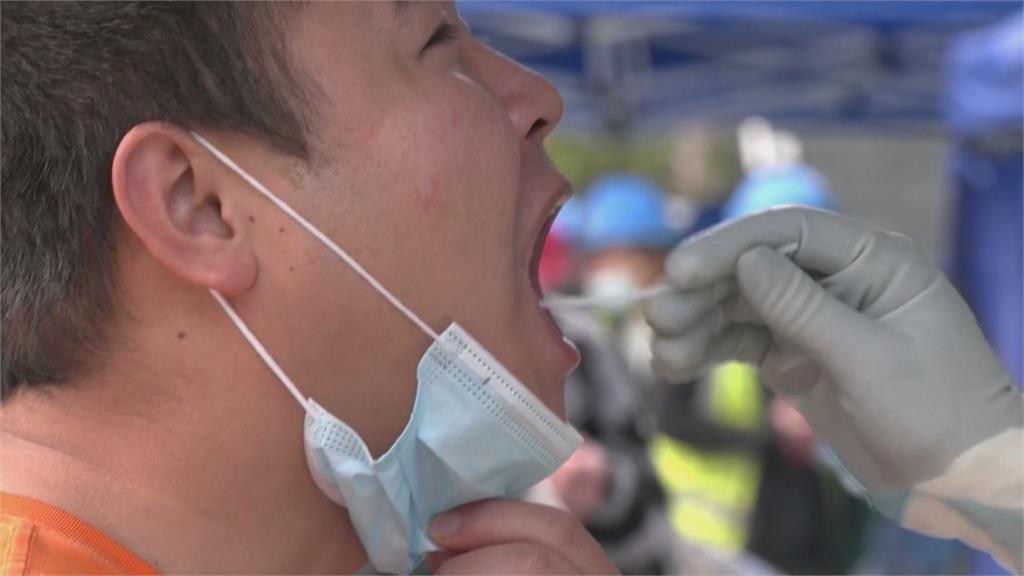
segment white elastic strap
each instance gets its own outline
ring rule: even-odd
[[[357,261],[293,209],[274,194],[260,182],[235,163],[212,144],[196,132],[191,130],[192,137],[215,157],[300,225],[308,232],[324,244],[392,305],[423,332],[436,341],[440,340],[440,335],[409,309],[396,297],[362,267]]]
[[[210,292],[248,342],[261,358],[287,388],[306,412],[314,416],[308,403],[291,380],[273,358],[234,309],[220,293],[211,288]]]
[[[545,295],[540,306],[551,309],[590,308],[605,305],[630,305],[653,298],[671,291],[672,287],[666,284],[658,284],[629,294],[621,295],[595,296],[572,296],[555,293],[550,295]]]

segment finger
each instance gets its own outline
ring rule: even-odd
[[[666,260],[666,270],[669,278],[680,289],[693,289],[711,284],[732,274],[740,256],[755,247],[762,246],[788,253],[799,266],[825,275],[834,274],[848,266],[857,256],[865,245],[877,240],[880,231],[858,221],[827,211],[803,207],[787,207],[769,210],[719,225],[686,241],[674,250]]]
[[[440,567],[455,556],[451,553],[443,550],[441,551],[435,552],[428,554],[428,561],[431,568],[431,573],[437,574]]]
[[[645,309],[646,320],[657,334],[664,336],[679,336],[692,328],[694,324],[712,308],[736,293],[736,285],[733,276],[718,282],[711,286],[692,291],[666,293],[652,299]]]
[[[563,557],[586,573],[607,573],[616,571],[599,545],[571,514],[548,506],[512,500],[492,499],[465,505],[440,515],[431,523],[431,538],[439,545],[451,551],[464,551],[511,542],[531,542],[548,546],[557,550]]]
[[[668,367],[657,358],[652,358],[651,363],[652,371],[657,378],[671,384],[681,385],[695,382],[701,378],[708,370],[710,366],[706,364],[695,365],[690,367],[676,369]]]
[[[730,326],[724,330],[709,344],[706,355],[707,364],[717,364],[734,361],[760,366],[773,344],[772,334],[767,328],[738,324]]]
[[[758,315],[751,307],[742,293],[737,292],[729,296],[719,303],[722,314],[728,324],[763,325],[763,323]]]
[[[725,325],[725,318],[721,310],[717,307],[711,309],[698,321],[694,327],[684,334],[679,336],[658,336],[653,339],[651,345],[652,359],[656,359],[661,367],[672,372],[682,372],[691,370],[705,363],[707,346]]]
[[[758,326],[731,324],[704,345],[704,352],[686,365],[679,364],[667,365],[656,355],[652,360],[652,368],[659,377],[671,383],[682,383],[695,381],[715,365],[732,361],[737,361],[759,366],[773,345],[772,335],[768,329]]]
[[[768,248],[758,247],[742,255],[738,262],[737,273],[740,287],[751,308],[774,333],[825,360],[835,360],[863,343],[871,333],[870,321],[837,300],[786,257]]]
[[[581,570],[563,557],[553,549],[541,544],[526,542],[515,542],[484,547],[457,555],[451,557],[434,571],[434,575],[515,574],[581,574]]]

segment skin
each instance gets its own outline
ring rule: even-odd
[[[586,522],[596,512],[607,497],[609,465],[606,451],[601,444],[588,440],[554,473],[548,479],[550,483],[568,510],[579,519]]]
[[[355,571],[367,561],[344,510],[330,502],[311,482],[302,448],[302,409],[252,351],[210,296],[209,288],[225,294],[300,390],[358,430],[375,456],[383,453],[401,433],[414,400],[416,365],[430,341],[334,256],[193,141],[181,127],[153,122],[138,125],[122,139],[111,168],[121,232],[118,254],[118,305],[107,354],[59,387],[22,391],[2,407],[3,490],[47,501],[83,518],[164,571],[188,573],[331,573]],[[561,117],[562,102],[550,84],[470,39],[450,3],[407,3],[310,3],[287,24],[293,60],[315,80],[313,158],[309,164],[284,156],[251,137],[199,129],[212,142],[338,243],[438,332],[457,320],[556,412],[562,413],[562,380],[577,361],[538,306],[527,268],[544,222],[570,190],[542,151],[543,140]],[[499,502],[479,514],[501,513],[503,529],[481,532],[483,524],[467,522],[454,534],[451,573],[467,567],[516,570],[522,558],[552,558],[523,567],[607,572],[615,570],[576,522],[520,502]],[[442,20],[455,25],[455,39],[423,48]],[[509,560],[507,546],[542,552]]]

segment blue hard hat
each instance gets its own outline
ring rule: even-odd
[[[562,240],[571,245],[576,245],[580,240],[583,226],[585,206],[583,199],[577,196],[573,196],[562,206],[551,227],[550,233],[558,237]]]
[[[835,209],[832,196],[824,180],[815,170],[807,166],[795,165],[787,168],[757,172],[750,175],[742,181],[723,209],[723,217],[727,219],[736,218],[771,208],[786,205],[798,205],[828,209]]]
[[[674,216],[664,193],[655,183],[643,177],[626,174],[614,174],[602,178],[591,185],[586,198],[586,208],[582,231],[582,247],[588,251],[618,247],[630,247],[660,249],[669,249],[683,237],[684,228]]]

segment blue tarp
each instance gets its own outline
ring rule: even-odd
[[[987,25],[1019,9],[1020,2],[856,2],[834,1],[802,2],[636,2],[492,1],[460,2],[460,12],[476,34],[503,52],[546,75],[558,86],[566,101],[565,127],[580,130],[626,129],[660,130],[668,120],[692,115],[730,120],[756,112],[773,119],[847,125],[869,124],[873,127],[938,127],[943,56],[951,38],[962,31]]]

